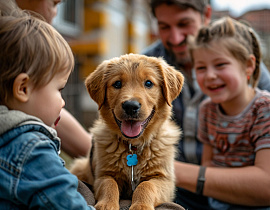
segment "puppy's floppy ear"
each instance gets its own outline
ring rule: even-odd
[[[163,84],[162,88],[163,92],[163,95],[168,105],[171,106],[172,101],[179,95],[183,86],[184,82],[184,78],[183,74],[178,71],[173,67],[168,64],[162,58],[158,58],[160,62],[160,67],[162,74],[163,80]]]
[[[89,94],[94,101],[98,104],[99,109],[101,108],[105,101],[106,93],[106,85],[104,81],[104,74],[107,68],[108,61],[103,61],[96,69],[96,70],[89,75],[86,79],[85,81],[85,85],[87,89]]]

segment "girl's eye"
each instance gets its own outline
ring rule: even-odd
[[[116,81],[112,86],[117,89],[120,89],[122,86],[122,82],[120,81]]]
[[[223,62],[225,63],[219,63],[215,66],[219,67],[223,67],[228,63]]]
[[[198,71],[205,70],[207,68],[203,66],[199,66],[195,68],[197,72]]]
[[[153,84],[150,80],[147,80],[144,85],[146,86],[144,87],[150,88],[154,85]]]

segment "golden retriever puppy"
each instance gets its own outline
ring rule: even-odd
[[[119,198],[132,199],[131,210],[138,209],[151,209],[163,203],[172,201],[175,189],[174,162],[176,150],[175,146],[180,138],[181,131],[171,119],[171,103],[180,93],[184,80],[183,75],[170,66],[161,58],[150,57],[134,54],[129,54],[102,62],[94,72],[89,75],[85,82],[86,86],[91,97],[99,106],[99,117],[91,130],[93,137],[93,157],[75,160],[71,171],[80,179],[94,186],[94,192],[97,203],[95,207],[99,209],[119,209]]]

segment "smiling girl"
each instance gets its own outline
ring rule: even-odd
[[[259,44],[254,32],[251,28],[239,22],[227,17],[214,22],[210,26],[202,28],[195,40],[191,41],[190,48],[198,83],[201,89],[209,97],[200,105],[198,136],[199,140],[203,142],[204,146],[202,161],[202,166],[207,166],[206,174],[209,178],[210,167],[223,167],[230,168],[230,170],[224,170],[222,175],[217,171],[216,176],[221,175],[215,182],[206,179],[207,188],[218,187],[214,196],[206,190],[207,196],[214,197],[229,203],[224,203],[214,199],[210,198],[209,202],[213,209],[227,209],[233,204],[240,204],[250,206],[261,206],[269,205],[269,195],[267,200],[267,196],[261,194],[262,192],[254,193],[254,188],[260,188],[264,193],[269,194],[269,190],[264,191],[264,185],[270,182],[269,177],[270,173],[269,165],[270,149],[270,96],[269,92],[260,90],[255,87],[259,77],[259,65],[261,57]],[[224,184],[230,179],[230,184]],[[238,194],[242,187],[243,192]]]

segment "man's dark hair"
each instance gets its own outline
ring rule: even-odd
[[[162,4],[172,5],[176,5],[182,9],[186,9],[191,8],[203,14],[205,10],[205,7],[209,4],[209,0],[149,0],[150,7],[153,15],[156,16],[155,11],[156,7],[157,7]]]

